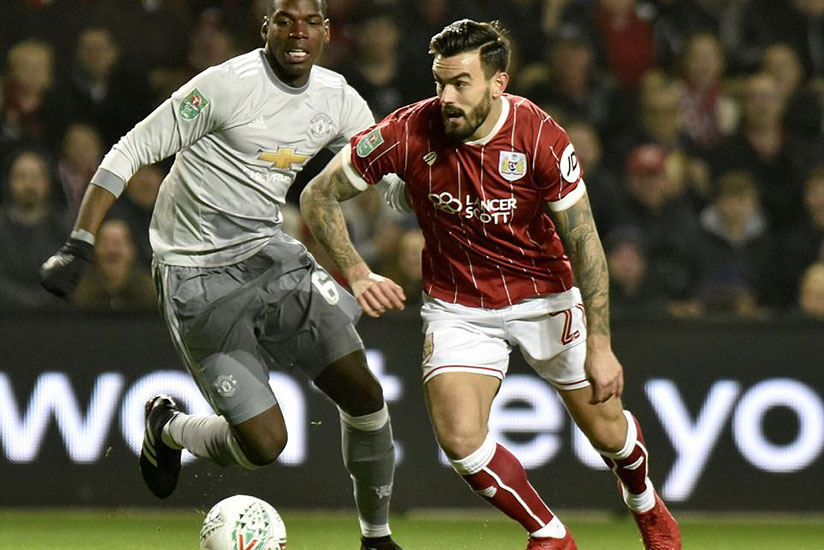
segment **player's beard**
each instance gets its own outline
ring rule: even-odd
[[[462,141],[472,136],[485,121],[491,111],[492,105],[492,98],[488,86],[482,100],[473,108],[468,112],[455,107],[442,107],[442,116],[446,137],[453,141]],[[458,114],[462,115],[457,123],[448,117],[449,114]]]

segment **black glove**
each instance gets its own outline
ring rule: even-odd
[[[65,298],[74,290],[85,267],[91,263],[94,253],[94,246],[85,241],[79,239],[69,238],[61,248],[43,263],[40,269],[40,278],[42,286],[47,290],[61,298]]]

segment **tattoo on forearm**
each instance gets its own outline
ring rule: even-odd
[[[563,212],[552,213],[558,232],[564,243],[567,254],[570,258],[574,272],[577,285],[581,291],[587,314],[587,329],[590,334],[610,335],[609,313],[609,279],[606,259],[600,239],[598,235],[588,198],[584,196],[582,200]]]
[[[323,174],[314,180],[311,185],[307,186],[301,196],[301,213],[315,238],[329,254],[331,258],[339,269],[343,271],[363,261],[351,242],[339,202],[350,198],[358,194],[358,190],[353,188],[341,169],[333,170],[329,175]]]

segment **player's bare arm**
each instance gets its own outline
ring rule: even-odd
[[[109,191],[96,185],[92,184],[88,185],[81,204],[74,227],[74,229],[85,230],[95,236],[105,216],[117,198]]]
[[[404,293],[401,287],[389,279],[373,273],[352,244],[340,206],[341,202],[353,197],[361,192],[349,179],[342,167],[342,153],[338,153],[322,172],[309,183],[301,194],[300,203],[302,215],[316,240],[329,254],[335,264],[347,280],[354,294],[361,306],[368,315],[376,317],[391,309],[403,309]]]
[[[587,194],[569,208],[559,212],[551,212],[558,232],[564,243],[566,251],[571,261],[577,285],[581,291],[587,317],[587,351],[586,370],[593,389],[592,403],[604,402],[613,396],[620,397],[623,389],[623,370],[611,349],[609,314],[609,283],[607,263],[601,242],[596,228]]]

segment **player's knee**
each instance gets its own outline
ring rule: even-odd
[[[248,460],[255,466],[266,466],[277,460],[287,444],[288,438],[286,431],[274,432],[260,435],[242,443],[243,452]]]
[[[627,434],[626,422],[622,410],[615,414],[600,415],[587,424],[586,428],[582,428],[593,446],[597,449],[613,452],[621,449],[625,442]]]
[[[440,446],[448,457],[453,460],[465,458],[481,447],[485,437],[484,433],[474,431],[443,429],[437,430],[437,437]]]
[[[382,388],[376,379],[369,379],[364,384],[360,384],[356,392],[351,392],[341,397],[340,401],[338,404],[343,411],[352,416],[361,416],[376,412],[382,408],[384,404],[384,398]]]

